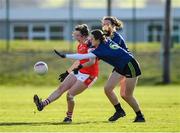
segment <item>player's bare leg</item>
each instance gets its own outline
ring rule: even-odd
[[[134,78],[126,78],[124,81],[124,85],[121,89],[121,97],[132,107],[135,112],[137,116],[134,122],[144,122],[145,120],[142,113],[141,112],[139,105],[136,99],[133,95],[134,89],[136,85],[138,78],[136,77]]]
[[[109,100],[113,105],[116,111],[113,116],[112,115],[109,119],[109,121],[115,121],[121,117],[124,117],[125,115],[125,113],[120,104],[117,97],[114,92],[114,89],[119,82],[122,77],[123,79],[123,76],[114,71],[109,78],[107,83],[106,84],[104,88],[105,93]]]
[[[74,99],[75,96],[83,92],[87,87],[87,85],[86,85],[82,82],[78,80],[77,80],[75,84],[68,90],[67,95],[67,107],[68,109],[66,114],[68,115],[64,118],[63,122],[67,123],[71,123],[72,121],[72,117],[74,109],[75,104]]]
[[[42,111],[44,107],[56,100],[66,91],[71,88],[71,87],[77,79],[76,78],[73,74],[69,74],[59,87],[46,99],[43,101],[41,101],[39,97],[36,95],[34,95],[34,102],[36,105],[38,110],[41,111]]]

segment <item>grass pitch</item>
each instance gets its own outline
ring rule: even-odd
[[[40,87],[32,86],[0,86],[0,132],[9,132],[13,131],[20,132],[24,131],[25,132],[29,131],[33,132],[37,131],[56,132],[79,132],[83,131],[90,132],[135,132],[139,131],[152,132],[156,131],[157,132],[161,131],[164,132],[180,132],[180,87],[174,85],[172,86],[141,86],[137,87],[135,91],[135,95],[139,101],[140,104],[146,118],[147,123],[132,123],[135,115],[131,108],[121,99],[120,100],[127,114],[127,116],[118,120],[117,122],[111,123],[107,121],[108,117],[114,113],[114,109],[104,94],[102,86],[98,87],[93,87],[87,90],[75,98],[76,103],[73,120],[73,124],[64,124],[61,122],[65,116],[66,108],[66,100],[64,95],[58,100],[47,107],[41,112],[36,111],[36,109],[33,103],[32,98],[35,93],[40,95],[43,99],[47,97],[56,87],[49,87],[45,86]],[[119,89],[116,87],[116,93],[119,93]]]
[[[23,85],[40,85],[42,84],[50,86],[57,84],[57,80],[52,80],[57,78],[57,76],[62,73],[70,67],[74,61],[69,59],[61,59],[56,55],[54,54],[53,49],[58,49],[56,50],[67,52],[71,50],[75,52],[77,42],[73,42],[73,45],[72,45],[66,41],[32,41],[24,40],[22,41],[18,40],[14,41],[10,41],[10,47],[9,52],[5,52],[6,50],[4,41],[0,40],[0,85],[18,85],[22,86]],[[139,61],[142,71],[142,75],[139,81],[139,85],[153,85],[162,83],[162,78],[163,72],[162,74],[163,64],[162,55],[163,55],[160,43],[154,43],[138,43],[135,45],[127,43],[130,51],[136,51],[135,58]],[[180,84],[180,73],[179,69],[180,65],[179,59],[180,55],[180,44],[174,44],[174,47],[171,48],[170,75],[172,84]],[[111,67],[102,61],[100,61],[99,66],[100,70],[100,74],[98,80],[96,84],[100,85],[105,82],[112,70],[112,67]],[[48,73],[43,79],[34,73],[33,68],[34,64],[38,61],[45,61],[49,67]],[[44,83],[44,80],[49,81]],[[136,47],[136,50],[133,49]]]

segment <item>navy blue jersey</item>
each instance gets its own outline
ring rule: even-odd
[[[93,51],[91,52],[94,54],[100,59],[101,59],[111,65],[121,70],[123,70],[124,66],[134,57],[132,55],[122,48],[116,43],[113,41],[109,39],[106,42],[102,43],[100,43],[98,47]]]
[[[118,33],[117,32],[113,32],[113,37],[110,39],[116,43],[122,48],[128,52],[129,52],[129,51],[122,36]]]

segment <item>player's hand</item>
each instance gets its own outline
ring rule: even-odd
[[[62,58],[66,58],[66,55],[62,53],[61,53],[54,49],[54,52],[59,56]]]
[[[63,82],[65,78],[69,75],[69,72],[67,71],[59,75],[59,76],[58,80],[61,82]]]
[[[82,68],[84,67],[80,64],[79,66],[78,64],[78,67],[73,69],[72,72],[73,70],[74,74],[78,74],[78,71]]]

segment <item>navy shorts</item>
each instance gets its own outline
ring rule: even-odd
[[[115,67],[113,70],[114,71],[115,71],[120,74],[128,78],[133,78],[138,76],[141,75],[141,72],[139,64],[135,59],[131,59],[128,63],[129,64],[126,64],[123,70],[121,70]]]

